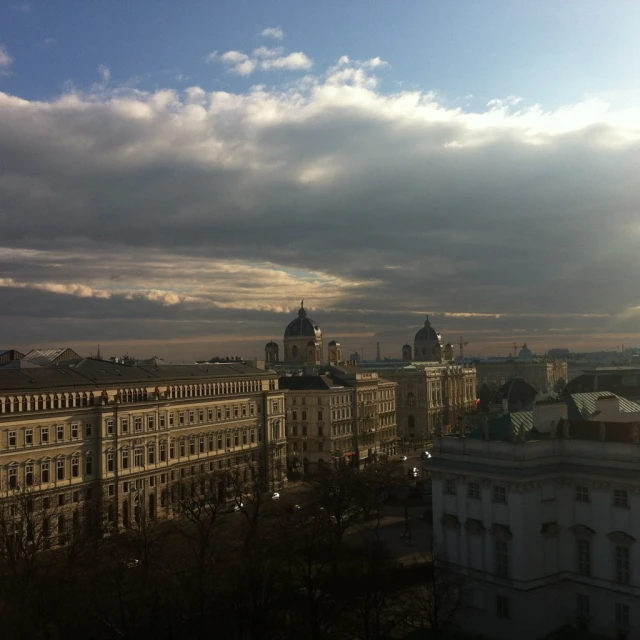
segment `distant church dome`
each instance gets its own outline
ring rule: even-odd
[[[321,334],[319,327],[312,319],[307,316],[307,311],[305,310],[302,301],[297,317],[288,324],[284,333],[284,338],[308,336],[314,338]]]
[[[417,332],[415,336],[414,341],[432,341],[441,342],[441,336],[435,330],[432,326],[427,315],[427,317],[423,327]]]
[[[526,342],[518,354],[517,359],[520,361],[530,361],[534,359],[534,355],[532,351],[527,347]]]
[[[265,346],[265,348],[279,348],[277,343],[273,342],[275,341],[269,341]]]

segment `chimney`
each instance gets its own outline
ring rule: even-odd
[[[533,410],[533,426],[538,432],[550,433],[552,423],[558,424],[563,419],[568,420],[568,412],[567,405],[562,402],[555,402],[553,403],[535,403]]]
[[[604,417],[602,414],[609,416],[616,416],[620,414],[619,399],[616,395],[605,395],[597,398],[595,402],[595,411],[602,415],[597,416],[600,420]]]

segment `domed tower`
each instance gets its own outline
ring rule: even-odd
[[[298,312],[298,316],[287,325],[284,334],[284,362],[292,364],[323,364],[323,348],[322,333],[319,327],[308,315],[301,301],[301,306]]]
[[[402,348],[402,358],[403,362],[411,362],[412,360],[412,349],[411,345],[407,344],[405,344]]]
[[[265,346],[265,362],[267,366],[275,364],[279,361],[279,348],[278,344],[273,341],[269,341]]]
[[[333,340],[328,343],[328,360],[330,364],[336,364],[342,361],[341,346],[339,342]]]
[[[416,334],[414,340],[414,361],[433,361],[442,362],[442,340],[441,336],[432,326],[427,315],[424,325]]]

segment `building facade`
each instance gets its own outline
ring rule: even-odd
[[[381,362],[379,363],[363,363],[360,368],[367,371],[376,371],[386,379],[397,384],[396,391],[396,402],[398,435],[407,447],[421,446],[432,438],[434,432],[439,429],[447,433],[457,429],[465,415],[476,412],[476,370],[471,366],[452,364],[418,363],[404,365]]]
[[[0,371],[0,494],[6,499],[27,493],[44,506],[55,504],[63,508],[50,532],[62,534],[84,514],[94,514],[100,529],[127,527],[144,513],[150,517],[172,514],[171,485],[185,477],[242,469],[254,462],[267,469],[265,479],[273,489],[281,486],[286,468],[286,438],[284,426],[284,394],[278,390],[275,374],[236,363],[198,365],[130,366],[88,358],[36,369]],[[220,500],[226,498],[223,487],[218,487]]]
[[[308,474],[324,464],[350,464],[362,466],[379,458],[393,455],[396,451],[396,440],[395,383],[380,378],[377,373],[363,372],[355,367],[343,366],[332,366],[318,375],[281,377],[279,383],[280,389],[286,390],[288,465],[290,472]]]
[[[512,378],[521,378],[540,392],[554,391],[558,382],[562,379],[565,383],[569,381],[568,364],[563,360],[553,360],[535,357],[525,344],[516,357],[500,358],[491,358],[474,362],[477,373],[477,383],[479,387],[485,385],[491,390],[495,391]]]
[[[463,575],[470,602],[459,622],[464,627],[494,638],[534,640],[568,624],[609,639],[640,639],[640,615],[637,605],[640,587],[640,459],[637,454],[640,440],[638,423],[616,421],[611,398],[596,398],[596,412],[592,420],[568,420],[566,403],[535,405],[532,428],[526,430],[522,422],[515,421],[506,438],[493,438],[495,431],[485,430],[483,438],[436,436],[432,458],[424,463],[432,478],[434,539],[442,559],[453,570]]]

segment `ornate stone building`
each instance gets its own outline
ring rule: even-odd
[[[288,324],[284,333],[284,364],[320,365],[324,362],[323,355],[323,344],[322,333],[319,327],[307,314],[302,301],[297,317]]]
[[[55,366],[16,370],[0,370],[0,496],[6,500],[24,492],[41,503],[60,505],[61,510],[47,535],[63,534],[85,514],[96,514],[96,525],[104,529],[128,526],[143,513],[153,518],[172,514],[172,485],[182,478],[203,474],[222,479],[227,471],[240,471],[254,462],[264,470],[264,481],[272,488],[280,487],[284,477],[286,449],[284,394],[278,390],[276,374],[237,363],[224,364],[132,366],[92,359],[67,361]],[[226,499],[225,486],[218,486],[219,499]]]
[[[308,473],[324,464],[350,464],[362,466],[379,458],[393,455],[396,451],[395,383],[380,378],[376,372],[361,371],[358,367],[340,365],[327,368],[316,375],[304,375],[282,376],[279,381],[280,389],[286,390],[286,400],[288,463],[290,471]]]
[[[423,463],[432,478],[434,540],[450,570],[462,574],[470,602],[457,622],[463,629],[476,634],[479,628],[490,638],[531,640],[552,636],[552,632],[570,625],[576,628],[574,637],[586,637],[640,639],[640,621],[637,603],[640,590],[640,561],[637,548],[640,537],[640,521],[635,515],[640,509],[640,479],[638,406],[611,395],[590,399],[593,411],[573,420],[566,403],[538,403],[527,415],[510,414],[509,429],[502,429],[504,417],[467,437],[436,436],[432,458]],[[630,422],[625,410],[633,411]]]

